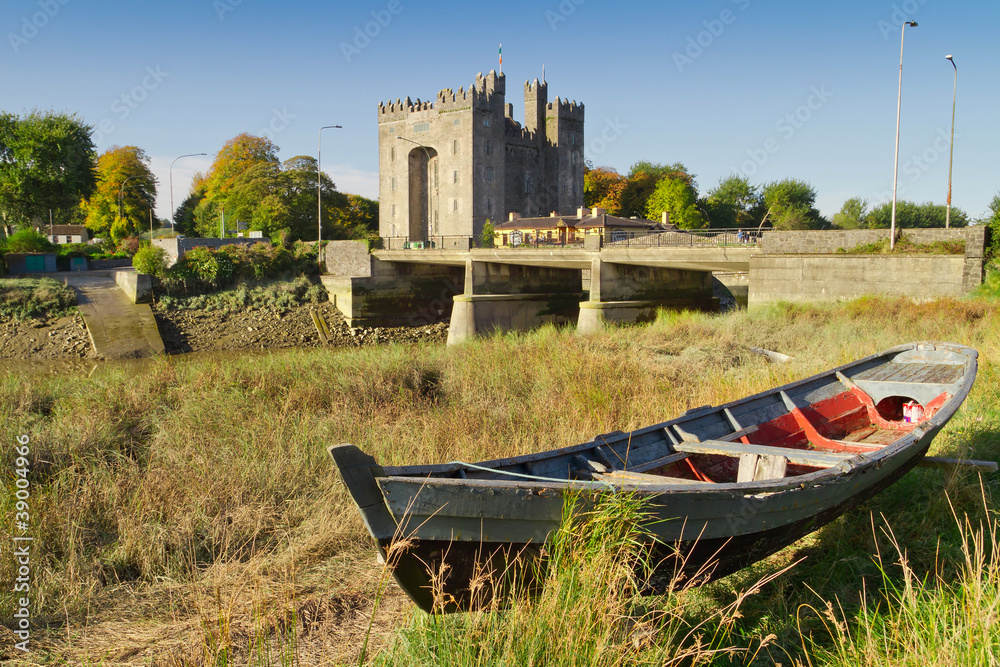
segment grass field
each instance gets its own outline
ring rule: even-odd
[[[33,277],[31,278],[0,278],[0,321],[7,319],[23,319],[41,316],[58,317],[76,312],[76,298],[72,288],[57,280],[47,277]]]
[[[947,340],[980,349],[980,376],[966,404],[931,446],[935,454],[1000,459],[1000,381],[994,363],[1000,353],[1000,305],[986,297],[915,305],[903,300],[864,299],[837,306],[778,306],[720,315],[663,313],[655,323],[588,336],[549,327],[526,335],[500,335],[456,347],[402,345],[334,351],[301,351],[252,357],[107,366],[87,376],[0,375],[0,433],[9,483],[0,504],[3,517],[14,517],[15,438],[30,438],[30,533],[35,539],[31,564],[33,664],[357,664],[362,651],[377,664],[577,664],[992,665],[1000,658],[996,530],[998,475],[982,479],[966,471],[916,470],[872,501],[768,560],[709,586],[664,597],[636,597],[615,565],[643,554],[628,550],[628,534],[597,541],[609,550],[580,548],[571,538],[565,541],[566,564],[544,597],[510,611],[439,619],[418,614],[384,578],[363,527],[324,450],[330,443],[353,442],[387,465],[496,458],[582,442],[596,434],[663,421],[692,407],[727,401],[911,340]],[[749,347],[772,349],[795,357],[788,364],[771,364]],[[6,585],[0,595],[0,619],[11,620],[16,598]],[[17,566],[7,554],[0,561],[0,581],[14,581]],[[609,507],[611,518],[639,509]],[[0,658],[23,657],[0,645]],[[471,636],[485,648],[468,652]],[[600,521],[573,534],[601,529]]]

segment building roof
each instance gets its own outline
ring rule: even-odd
[[[577,227],[582,229],[615,227],[647,229],[653,230],[658,229],[664,229],[659,223],[644,219],[623,218],[604,214],[588,217],[581,220]]]
[[[43,232],[47,232],[51,235],[83,235],[87,228],[83,225],[54,225],[50,227],[42,227]]]
[[[561,227],[572,228],[577,228],[580,218],[568,216],[546,216],[544,217],[518,218],[494,225],[495,231],[503,231],[521,229],[553,229]]]

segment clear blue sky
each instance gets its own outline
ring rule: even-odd
[[[471,85],[477,73],[496,68],[498,44],[502,42],[509,101],[523,120],[522,82],[546,72],[550,94],[586,103],[587,156],[596,164],[626,171],[635,161],[682,162],[695,174],[702,193],[736,170],[758,183],[790,177],[806,180],[817,189],[819,210],[830,217],[852,195],[878,202],[891,194],[901,21],[916,20],[920,26],[906,29],[899,170],[900,199],[945,203],[954,72],[944,55],[953,54],[959,69],[953,204],[977,218],[1000,189],[998,113],[1000,106],[1000,4],[993,0],[851,0],[835,3],[747,0],[714,0],[696,3],[591,0],[507,1],[489,4],[441,0],[390,0],[270,2],[263,0],[196,0],[113,2],[106,0],[5,0],[0,8],[0,109],[20,114],[33,108],[73,111],[98,128],[98,149],[131,144],[147,150],[160,181],[157,213],[167,217],[169,164],[180,154],[206,152],[208,157],[181,159],[174,169],[174,205],[186,196],[192,172],[205,169],[224,142],[241,132],[267,133],[281,149],[280,158],[316,154],[318,127],[337,123],[345,128],[323,133],[323,165],[341,190],[377,197],[377,103],[399,97],[433,99],[439,89]]]

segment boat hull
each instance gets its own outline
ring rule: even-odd
[[[687,585],[725,576],[774,553],[833,520],[883,490],[921,462],[934,436],[955,412],[971,388],[976,372],[976,352],[961,345],[920,343],[897,348],[782,387],[721,406],[700,408],[670,421],[628,433],[607,434],[577,446],[479,464],[455,463],[382,469],[373,458],[347,444],[329,449],[373,537],[401,587],[425,611],[454,611],[480,606],[511,586],[530,591],[537,587],[544,564],[541,547],[560,523],[568,502],[576,512],[592,505],[601,494],[630,492],[643,499],[650,519],[643,526],[660,565],[647,589],[660,592],[677,581]],[[930,415],[917,425],[895,421],[878,413],[874,404],[895,406],[908,397],[918,397]],[[745,480],[743,466],[745,460],[781,459],[780,474]],[[696,479],[679,477],[678,466],[686,458]],[[734,471],[733,459],[740,461],[738,478],[719,478]],[[690,460],[713,472],[714,482]],[[588,478],[581,470],[603,471]],[[635,470],[656,470],[658,475],[641,474]],[[860,442],[862,436],[879,441],[875,444]],[[852,377],[870,393],[859,391]]]

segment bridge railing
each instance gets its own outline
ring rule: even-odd
[[[603,247],[637,247],[641,248],[658,247],[756,247],[760,245],[761,232],[756,228],[744,229],[738,228],[726,229],[686,230],[667,230],[631,237],[615,237],[613,232],[610,240],[604,240]]]
[[[759,247],[762,231],[756,228],[691,230],[667,230],[638,234],[623,232],[613,232],[606,234],[601,246],[606,248],[707,247]],[[436,235],[424,240],[412,240],[407,237],[382,237],[382,248],[389,250],[450,250],[467,251],[471,249],[485,247],[479,239],[466,236],[448,235]],[[536,230],[535,233],[523,233],[516,240],[507,235],[507,244],[497,242],[493,247],[499,250],[507,249],[511,250],[531,248],[583,248],[585,236],[581,234],[549,237],[546,230]]]

